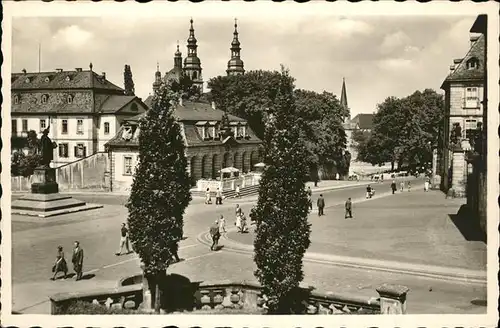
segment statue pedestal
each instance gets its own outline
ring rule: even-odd
[[[56,173],[54,168],[46,167],[37,167],[34,171],[32,178],[31,192],[37,194],[47,194],[58,193],[58,185],[56,181]]]

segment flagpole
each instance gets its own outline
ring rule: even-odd
[[[38,71],[40,74],[41,70],[41,44],[39,41],[38,61]]]

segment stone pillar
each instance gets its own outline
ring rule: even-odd
[[[406,286],[397,285],[383,284],[376,289],[379,294],[380,300],[381,314],[406,314],[406,297],[409,290]]]
[[[465,160],[465,156],[464,152],[460,150],[461,151],[454,151],[452,159],[452,188],[454,189],[456,197],[464,197],[466,189],[467,164]]]

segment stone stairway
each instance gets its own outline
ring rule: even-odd
[[[256,195],[258,194],[258,191],[259,185],[252,185],[254,186],[243,187],[245,188],[240,188],[240,197],[246,197]],[[227,190],[223,192],[223,196],[226,198],[235,198],[236,196],[236,191],[234,190]],[[205,191],[191,190],[191,193],[193,197],[205,197]],[[212,198],[215,198],[216,192],[212,190],[211,192]]]

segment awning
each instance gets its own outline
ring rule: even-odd
[[[261,162],[254,165],[254,167],[256,167],[261,168],[266,166],[265,163]]]
[[[207,123],[207,121],[200,121],[196,122],[196,125],[206,125]]]

